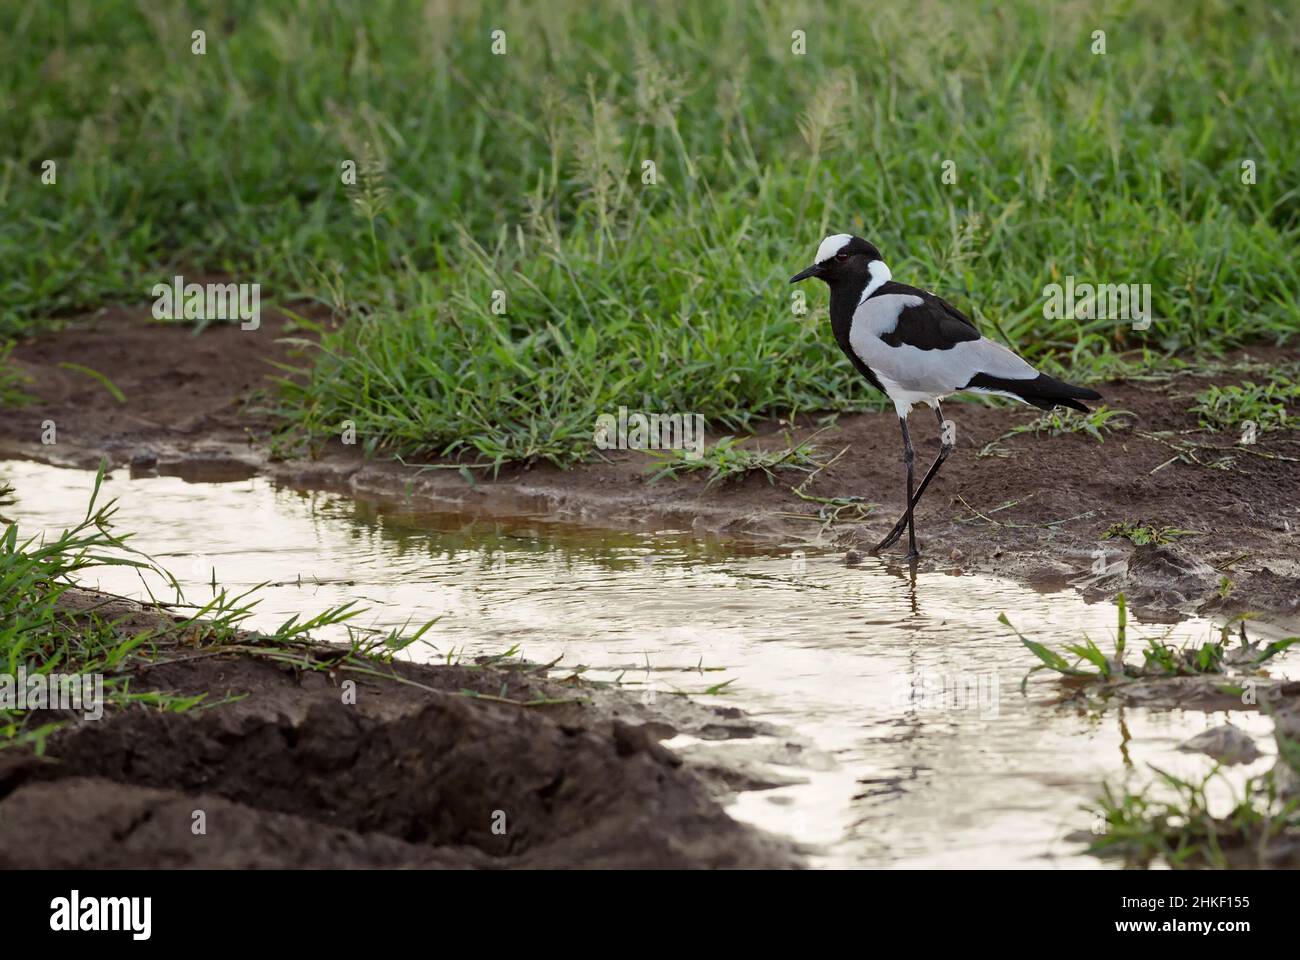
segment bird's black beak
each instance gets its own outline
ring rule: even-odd
[[[814,264],[792,277],[789,283],[795,283],[814,276],[819,276],[821,271],[820,265]]]

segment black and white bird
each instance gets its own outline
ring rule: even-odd
[[[1064,406],[1087,412],[1083,400],[1100,400],[1099,393],[1042,374],[1008,348],[982,336],[972,321],[945,300],[929,292],[895,282],[876,247],[861,238],[839,233],[821,241],[813,265],[792,277],[791,284],[814,276],[830,286],[830,318],[835,341],[860,373],[894,403],[902,431],[908,507],[875,551],[892,546],[907,528],[910,560],[918,556],[912,511],[935,474],[954,446],[940,407],[940,400],[960,391],[1008,396],[1043,409]],[[923,401],[935,411],[941,427],[941,450],[917,489],[913,490],[913,452],[906,420],[913,405]]]

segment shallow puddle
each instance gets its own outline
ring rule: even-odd
[[[1021,678],[1036,661],[996,617],[1004,611],[1025,635],[1057,647],[1088,634],[1109,652],[1117,617],[1113,604],[1086,604],[1071,592],[1043,593],[983,576],[921,572],[913,583],[903,567],[873,558],[846,568],[841,553],[752,548],[699,541],[671,531],[652,536],[595,532],[531,517],[487,520],[382,507],[334,495],[277,489],[262,479],[202,484],[116,472],[104,487],[119,502],[116,525],[178,578],[191,601],[205,602],[213,579],[234,593],[267,581],[253,624],[265,628],[356,598],[369,609],[356,623],[381,630],[441,617],[411,656],[431,660],[501,653],[513,647],[532,662],[563,658],[552,673],[562,677],[581,664],[593,679],[620,678],[647,699],[686,691],[702,702],[732,705],[780,729],[780,735],[707,744],[680,737],[668,744],[687,752],[714,751],[762,770],[784,786],[739,794],[732,815],[815,846],[814,864],[840,866],[1102,866],[1065,835],[1092,826],[1090,806],[1104,781],[1136,787],[1154,779],[1148,763],[1181,775],[1200,776],[1213,765],[1206,757],[1175,751],[1179,742],[1226,719],[1224,714],[1113,707],[1100,715],[1049,703],[1057,685],[1039,673],[1021,694]],[[0,508],[26,536],[67,526],[83,517],[93,475],[10,461],[0,472],[16,489],[16,503]],[[1176,626],[1139,625],[1129,636],[1204,641],[1218,631],[1208,619],[1190,619]],[[1233,772],[1235,782],[1270,767],[1274,750],[1267,718],[1235,713],[1233,721],[1256,736],[1265,758]],[[145,600],[137,574],[112,567],[86,576],[86,585]],[[1290,654],[1271,665],[1274,675],[1300,674],[1300,658]],[[174,598],[154,580],[158,599]]]

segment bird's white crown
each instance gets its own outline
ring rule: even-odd
[[[819,264],[831,258],[853,239],[851,234],[836,234],[827,237],[822,241],[817,251],[814,262]]]

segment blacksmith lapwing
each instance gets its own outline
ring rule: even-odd
[[[918,557],[912,512],[936,472],[952,450],[951,431],[945,429],[940,400],[960,391],[1008,396],[1043,409],[1064,406],[1087,412],[1082,400],[1100,400],[1099,393],[1043,375],[1011,350],[981,335],[973,322],[945,300],[929,292],[895,282],[876,247],[862,239],[845,233],[826,237],[819,246],[814,264],[791,278],[791,284],[815,276],[830,287],[830,318],[835,341],[860,373],[894,403],[901,426],[906,470],[907,508],[892,530],[874,550],[883,550],[897,541],[906,526],[909,540],[908,560]],[[936,412],[941,430],[941,450],[917,489],[913,490],[913,452],[906,420],[914,403],[925,402]]]

